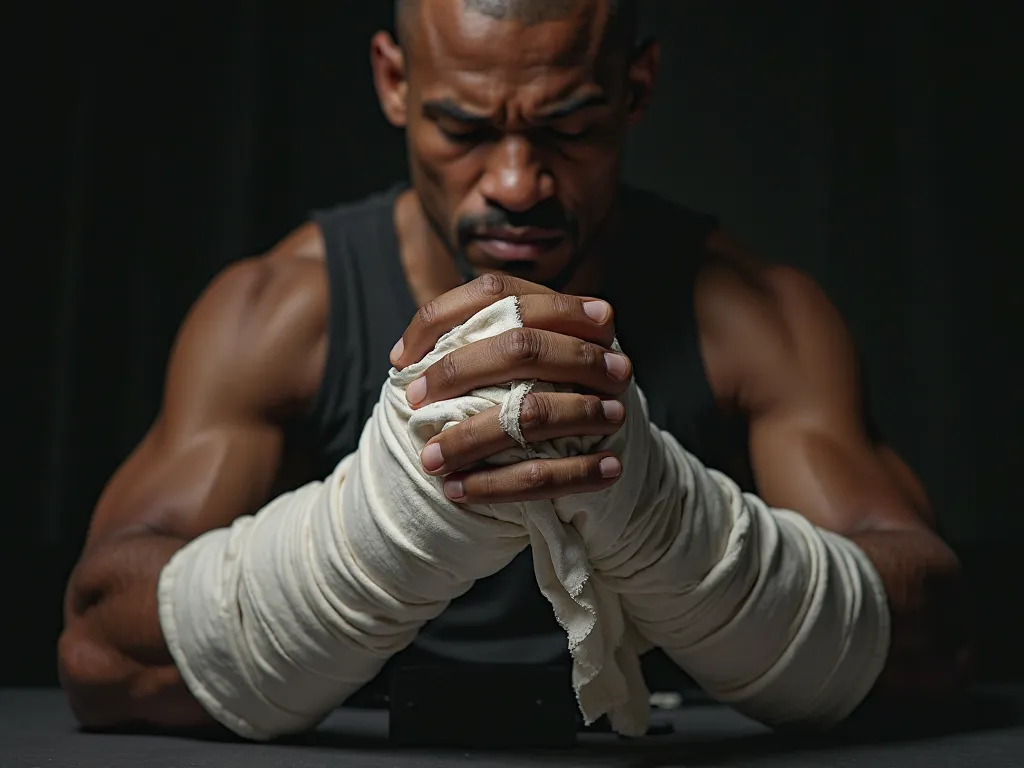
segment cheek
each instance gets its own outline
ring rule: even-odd
[[[589,175],[598,180],[605,179],[610,183],[616,183],[618,178],[609,178],[609,174],[616,175],[621,163],[625,140],[623,133],[613,128],[607,130],[596,136],[593,142],[580,147],[580,158]]]
[[[577,211],[585,219],[591,218],[586,213],[593,212],[599,218],[604,216],[606,209],[604,202],[613,198],[620,181],[621,152],[618,146],[602,146],[597,144],[589,146],[578,146],[564,153],[558,160],[557,166],[554,170],[557,184],[565,198],[578,201],[576,205]]]
[[[589,153],[577,164],[580,176],[588,187],[599,188],[606,186],[615,186],[618,182],[621,154],[616,148],[601,148]]]
[[[617,187],[624,144],[624,134],[620,122],[610,122],[597,127],[590,136],[581,141],[566,143],[557,148],[551,159],[557,168],[576,189],[579,194],[588,199],[599,193],[603,187]]]

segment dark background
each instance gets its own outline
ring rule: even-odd
[[[0,574],[6,586],[0,683],[52,683],[62,588],[82,541],[92,505],[109,475],[142,435],[157,410],[165,359],[180,319],[205,283],[229,261],[265,250],[315,207],[364,196],[404,175],[403,137],[386,125],[375,103],[368,62],[368,37],[390,21],[390,2],[126,3],[118,16],[111,5],[34,3],[7,27],[24,51],[8,72],[17,140],[8,146],[7,179],[15,201],[6,239],[14,365],[5,378],[15,386],[7,401],[13,420]],[[847,317],[863,348],[877,419],[932,492],[945,532],[966,563],[978,597],[984,677],[1020,676],[1022,574],[1017,543],[1024,532],[1024,515],[1012,490],[1023,474],[1020,352],[1024,334],[1019,294],[1021,272],[1021,40],[1007,3],[940,2],[664,0],[648,3],[645,22],[664,42],[664,71],[651,116],[636,132],[627,162],[629,180],[721,216],[732,231],[768,257],[800,266],[819,279]]]

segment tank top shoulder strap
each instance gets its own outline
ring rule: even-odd
[[[320,228],[325,244],[325,266],[328,283],[329,309],[325,363],[320,389],[308,418],[309,426],[321,442],[320,470],[330,471],[339,460],[356,448],[363,425],[369,416],[390,366],[386,356],[415,311],[403,274],[394,222],[394,206],[405,185],[395,186],[356,202],[314,212],[311,218]]]
[[[710,385],[704,363],[695,305],[695,291],[698,278],[709,257],[706,245],[709,234],[719,226],[718,218],[680,205],[650,192],[629,188],[623,193],[625,234],[622,251],[612,263],[611,295],[616,312],[616,327],[625,351],[634,359],[637,381],[647,397],[652,422],[671,433],[680,443],[709,466],[725,470],[735,461],[733,454],[745,445],[741,424],[723,414]]]

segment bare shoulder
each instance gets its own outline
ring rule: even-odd
[[[327,306],[324,270],[317,252],[318,232],[308,229],[295,233],[265,255],[235,262],[215,277],[195,303],[181,327],[169,359],[161,409],[150,429],[108,482],[94,512],[88,540],[90,547],[111,532],[128,529],[143,520],[186,538],[225,524],[263,504],[266,490],[256,478],[276,478],[281,463],[283,428],[296,411],[316,394],[321,376]]]
[[[234,262],[218,274],[195,303],[182,326],[172,354],[167,385],[168,407],[174,408],[174,391],[193,391],[202,381],[217,381],[219,412],[227,414],[231,401],[240,405],[252,402],[253,377],[258,377],[262,399],[283,404],[313,396],[318,385],[325,339],[328,298],[327,282],[323,262],[323,241],[317,226],[309,223],[286,237],[266,254]]]
[[[236,262],[228,266],[213,282],[197,304],[197,309],[209,302],[211,310],[235,311],[240,310],[256,313],[256,317],[278,317],[284,313],[285,319],[315,321],[322,318],[326,299],[326,277],[323,266],[324,244],[319,228],[315,224],[309,223],[289,234],[265,254]],[[211,298],[228,300],[224,304]]]
[[[845,321],[822,287],[812,277],[793,267],[766,261],[726,233],[718,231],[707,240],[710,257],[698,277],[696,289],[696,312],[701,331],[702,349],[712,385],[720,399],[728,399],[752,410],[769,405],[781,391],[793,396],[805,391],[809,397],[815,389],[856,388],[858,377],[855,348]]]

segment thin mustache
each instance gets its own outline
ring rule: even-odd
[[[511,215],[501,211],[489,211],[481,215],[465,219],[458,226],[460,236],[464,239],[481,236],[485,233],[492,233],[496,231],[504,231],[512,233],[534,230],[556,233],[569,232],[570,226],[565,216],[547,212],[532,212],[522,215]]]

